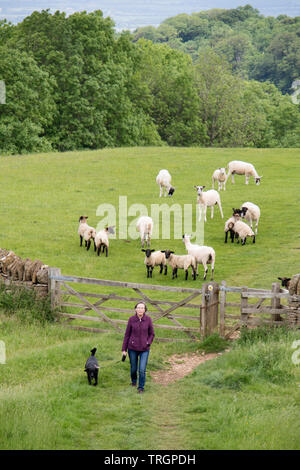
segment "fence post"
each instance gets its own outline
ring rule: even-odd
[[[248,318],[248,314],[246,313],[244,313],[244,308],[245,310],[248,306],[248,297],[242,295],[247,293],[248,289],[247,287],[243,286],[241,289],[241,326],[245,326],[247,327]]]
[[[61,271],[59,268],[55,268],[51,267],[49,270],[48,290],[50,293],[51,304],[51,308],[53,311],[56,307],[60,306],[61,301],[60,300],[60,286],[59,282],[52,278],[55,276],[61,275]]]
[[[202,302],[200,310],[200,331],[201,339],[204,339],[206,335],[207,323],[207,290],[208,284],[204,283],[202,285]]]
[[[201,332],[201,337],[205,337],[213,333],[217,329],[218,325],[218,315],[219,285],[216,281],[212,281],[208,284],[202,284],[202,297],[201,320],[201,326],[200,324]]]
[[[271,301],[271,305],[272,309],[281,309],[280,298],[272,297]],[[276,282],[274,283],[272,283],[272,293],[276,293],[280,292],[280,283]],[[272,314],[271,317],[272,321],[281,321],[282,319],[280,315],[281,314]]]
[[[226,290],[225,292],[226,285],[226,281],[222,280],[224,281],[221,281],[220,303],[220,328],[219,333],[221,337],[225,337],[225,314],[226,294]]]

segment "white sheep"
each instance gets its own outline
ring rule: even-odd
[[[160,251],[156,251],[153,249],[143,249],[140,251],[145,252],[145,257],[144,264],[146,265],[147,271],[147,278],[152,278],[152,273],[155,266],[160,266],[160,275],[165,267],[164,272],[165,276],[167,273],[167,266],[166,259],[164,253]]]
[[[258,175],[256,170],[254,166],[251,164],[246,162],[240,161],[231,161],[228,165],[228,172],[225,183],[226,183],[230,175],[232,179],[232,183],[234,183],[234,174],[241,175],[245,175],[245,184],[249,184],[249,177],[252,176],[254,177],[256,185],[259,185],[262,177]]]
[[[255,243],[255,235],[252,229],[245,223],[240,220],[238,215],[234,215],[235,221],[234,223],[229,223],[229,229],[234,231],[234,234],[235,232],[237,238],[240,238],[241,238],[242,242],[242,245],[245,245],[247,237],[253,237],[253,243]],[[239,243],[239,239],[238,239],[238,243]]]
[[[153,228],[153,221],[151,217],[146,216],[142,216],[138,219],[137,224],[137,229],[140,233],[141,240],[141,244],[142,248],[144,248],[145,242],[149,247],[151,243],[151,239]]]
[[[215,181],[219,182],[218,183],[218,191],[222,190],[221,189],[225,190],[226,174],[226,169],[224,168],[220,168],[215,170],[212,176],[212,187],[214,190]]]
[[[109,238],[109,234],[113,234],[115,233],[114,229],[114,225],[110,227],[106,227],[102,230],[98,232],[97,233],[95,237],[94,244],[94,251],[98,251],[97,252],[98,257],[100,254],[101,248],[102,246],[102,252],[106,251],[106,257],[108,256]]]
[[[214,208],[214,204],[218,204],[220,210],[221,216],[223,219],[223,214],[221,204],[220,196],[218,192],[216,190],[212,189],[205,192],[202,190],[206,187],[204,186],[195,186],[193,187],[197,190],[198,198],[197,196],[197,200],[199,207],[199,221],[201,221],[202,211],[203,209],[204,211],[204,217],[205,223],[207,220],[206,216],[207,208],[207,207],[211,207],[211,218],[213,218]]]
[[[189,254],[195,257],[196,263],[196,271],[198,274],[198,263],[202,263],[204,270],[204,276],[203,280],[207,279],[206,278],[208,269],[207,264],[211,264],[211,280],[213,280],[214,267],[215,261],[215,252],[213,248],[208,246],[202,246],[195,244],[190,243],[190,236],[184,233],[183,237],[183,241],[187,250]]]
[[[86,249],[89,250],[91,242],[91,239],[95,240],[96,233],[96,229],[88,225],[86,221],[88,217],[89,216],[81,216],[79,219],[79,224],[78,233],[80,237],[80,246],[82,246],[82,242],[84,238],[85,242]]]
[[[172,279],[173,279],[178,276],[177,275],[177,270],[180,269],[184,269],[185,271],[185,280],[189,279],[188,278],[188,271],[189,267],[192,267],[192,275],[194,280],[196,280],[196,271],[197,265],[195,257],[189,254],[187,255],[176,255],[175,256],[174,251],[167,250],[162,251],[163,254],[164,252],[167,263],[172,267]]]
[[[241,209],[241,216],[249,221],[250,223],[251,229],[252,227],[252,223],[254,220],[255,224],[255,234],[257,234],[258,223],[260,218],[260,208],[256,205],[250,202],[246,202],[242,204]]]
[[[156,178],[156,182],[160,187],[160,198],[163,194],[164,188],[165,190],[165,198],[167,195],[172,196],[175,190],[175,189],[171,184],[171,176],[168,170],[164,169],[162,170],[160,170],[160,171]]]

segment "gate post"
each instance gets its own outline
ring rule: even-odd
[[[211,335],[217,329],[218,325],[218,315],[219,307],[218,309],[219,299],[219,284],[213,280],[209,283],[202,284],[202,301],[200,319],[200,328],[201,338]]]
[[[61,275],[61,271],[59,268],[55,268],[51,267],[50,269],[49,267],[48,288],[48,292],[50,293],[51,307],[52,310],[60,306],[60,286],[59,281],[57,281],[52,277],[55,276],[59,276]]]

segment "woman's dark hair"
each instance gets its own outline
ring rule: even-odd
[[[134,309],[136,309],[139,304],[143,304],[145,307],[145,314],[147,311],[147,305],[142,301],[138,302],[135,306]]]

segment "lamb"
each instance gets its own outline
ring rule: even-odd
[[[14,260],[12,262],[7,268],[7,272],[8,276],[9,277],[13,280],[18,280],[22,281],[23,279],[25,264],[25,260],[17,256],[16,256]]]
[[[211,280],[213,280],[214,267],[215,261],[215,252],[213,248],[208,246],[202,246],[195,244],[191,244],[190,240],[190,236],[184,233],[183,238],[183,242],[189,254],[195,257],[196,263],[196,271],[198,274],[198,263],[202,263],[204,270],[204,276],[203,280],[206,280],[207,273],[208,269],[207,264],[211,264]]]
[[[185,271],[185,280],[189,279],[188,278],[188,268],[192,266],[193,280],[196,280],[196,271],[197,265],[195,257],[191,255],[175,255],[174,252],[175,251],[165,250],[161,252],[164,253],[168,264],[172,267],[172,279],[177,278],[177,270],[180,269],[184,269]]]
[[[82,246],[82,242],[84,238],[85,242],[86,249],[89,250],[91,243],[91,239],[95,240],[96,232],[96,230],[92,227],[88,225],[86,221],[88,217],[89,216],[81,216],[79,219],[79,224],[78,233],[80,237],[80,246]]]
[[[160,187],[160,198],[163,194],[163,190],[165,189],[165,197],[166,197],[168,193],[168,196],[172,196],[175,190],[175,189],[171,184],[171,176],[168,170],[165,169],[161,170],[160,171],[156,178],[156,182]]]
[[[233,216],[230,217],[225,223],[225,229],[224,227],[225,235],[225,243],[227,243],[228,233],[229,231],[232,244],[234,241],[234,230],[231,228],[229,228],[229,224],[232,223],[234,224],[236,220],[234,216],[236,214],[241,215],[241,210],[233,208]]]
[[[246,202],[242,204],[241,209],[241,216],[249,221],[250,223],[251,229],[252,227],[252,223],[254,220],[255,224],[255,234],[257,234],[258,223],[260,218],[260,208],[256,205],[250,202]]]
[[[212,187],[214,190],[215,181],[218,181],[218,191],[222,190],[221,189],[225,190],[226,176],[226,169],[224,168],[220,168],[215,170],[212,176]]]
[[[141,244],[142,248],[144,248],[145,242],[149,247],[151,243],[151,239],[153,228],[153,221],[151,217],[146,216],[142,216],[138,219],[137,224],[137,229],[140,233],[141,240]]]
[[[228,224],[229,230],[233,230],[238,240],[237,242],[239,243],[239,237],[240,237],[242,241],[242,245],[245,245],[247,237],[253,237],[253,243],[255,243],[255,235],[252,229],[245,223],[240,220],[240,216],[238,213],[234,213],[233,217],[235,220],[235,222],[231,222]]]
[[[194,187],[197,191],[198,196],[197,201],[199,205],[199,221],[201,221],[202,211],[204,208],[204,217],[205,223],[207,220],[206,215],[207,207],[211,207],[211,218],[213,218],[214,206],[216,204],[218,204],[220,210],[221,216],[223,219],[223,214],[221,205],[220,196],[218,192],[216,190],[212,189],[205,192],[202,190],[206,187],[204,186],[194,186]]]
[[[159,251],[155,251],[154,249],[150,249],[148,248],[147,250],[143,249],[140,251],[145,252],[145,257],[144,264],[146,265],[147,269],[147,278],[152,278],[152,273],[155,266],[160,266],[160,275],[162,272],[164,267],[164,273],[166,276],[167,272],[167,265],[165,255],[163,252]]]
[[[232,161],[228,164],[228,168],[229,170],[226,178],[225,185],[230,175],[232,179],[232,183],[234,183],[234,174],[240,175],[244,175],[245,173],[245,184],[249,184],[249,177],[252,176],[254,177],[256,185],[259,185],[262,177],[257,174],[255,167],[251,164],[246,162],[240,161]]]
[[[41,284],[48,284],[49,270],[49,266],[47,265],[42,265],[40,269],[36,272],[36,283]]]
[[[106,227],[102,230],[97,233],[94,240],[94,251],[98,251],[97,252],[98,257],[100,254],[101,248],[102,246],[102,252],[106,251],[106,257],[108,256],[109,238],[109,234],[113,234],[115,233],[114,229],[114,225],[110,227]]]

